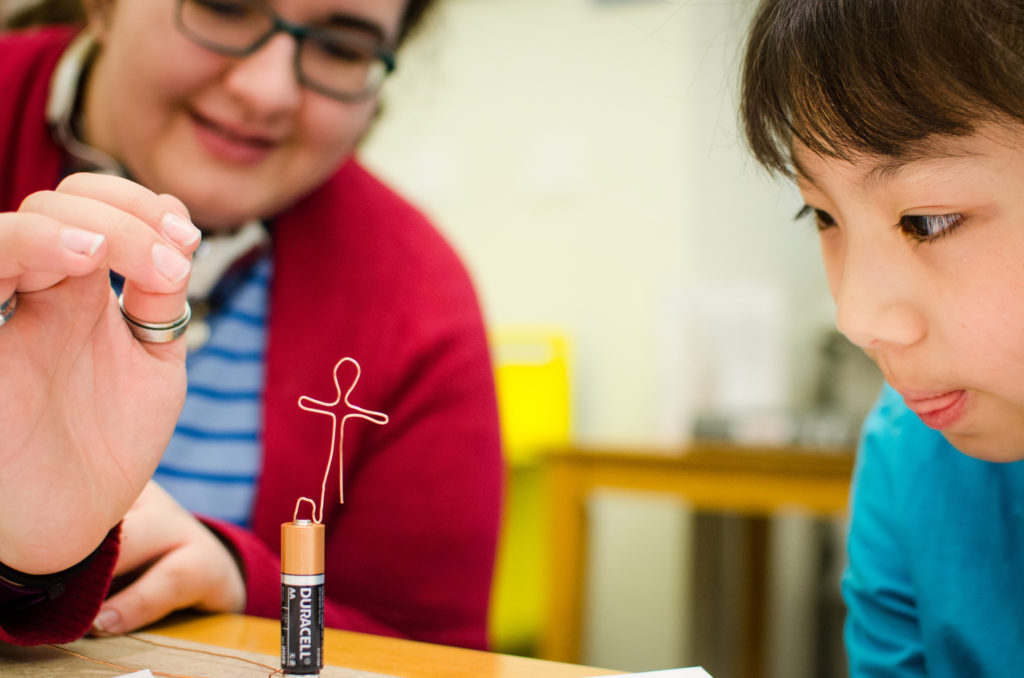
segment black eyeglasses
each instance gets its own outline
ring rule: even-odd
[[[177,0],[177,24],[180,31],[196,43],[214,52],[235,57],[245,57],[255,52],[280,31],[289,34],[296,40],[295,65],[296,78],[300,84],[329,97],[348,102],[363,100],[378,91],[385,78],[395,67],[395,54],[384,46],[377,27],[355,18],[339,17],[323,25],[311,26],[290,23],[279,16],[262,0]]]

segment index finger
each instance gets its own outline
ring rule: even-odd
[[[89,173],[78,173],[67,176],[57,187],[56,192],[64,193],[99,200],[133,215],[149,225],[170,243],[176,246],[182,254],[191,254],[199,244],[198,233],[192,233],[187,237],[175,236],[175,232],[166,223],[165,218],[169,213],[191,225],[189,211],[183,202],[168,194],[158,194],[135,182],[122,177]]]
[[[149,226],[162,241],[152,248],[151,255],[156,262],[169,259],[174,251],[189,258],[200,242],[200,231],[190,222],[187,207],[179,200],[167,194],[159,195],[137,183],[120,177],[85,173],[68,176],[57,188],[58,192],[97,200],[130,214]],[[171,293],[158,292],[143,288],[130,278],[126,278],[123,295],[125,310],[135,318],[148,323],[163,323],[178,319],[182,314],[187,294],[186,285]]]

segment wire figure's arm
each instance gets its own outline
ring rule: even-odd
[[[378,425],[388,424],[389,419],[386,414],[362,408],[351,403],[349,399],[361,375],[361,368],[358,361],[350,357],[343,357],[335,364],[333,374],[336,396],[332,402],[319,401],[308,396],[301,396],[298,400],[298,406],[305,411],[328,415],[332,421],[332,431],[330,451],[322,482],[319,507],[315,501],[306,497],[301,497],[297,500],[293,520],[297,520],[300,507],[303,501],[308,502],[312,505],[313,519],[316,523],[322,522],[324,500],[329,472],[337,448],[339,459],[339,500],[344,503],[342,449],[345,422],[352,418],[364,419]],[[343,396],[339,380],[339,371],[345,362],[351,362],[357,370],[351,384]],[[336,412],[342,402],[347,412],[339,419]]]

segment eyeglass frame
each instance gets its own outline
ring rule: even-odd
[[[328,32],[314,27],[290,22],[278,15],[271,7],[261,0],[251,2],[272,21],[269,30],[251,45],[244,49],[236,49],[212,42],[191,30],[184,22],[184,5],[191,0],[176,0],[177,10],[175,14],[175,20],[178,30],[190,40],[201,47],[222,55],[242,58],[252,55],[279,33],[286,33],[296,41],[295,57],[293,62],[296,80],[301,85],[330,98],[345,102],[359,102],[371,97],[378,91],[385,78],[396,69],[396,57],[393,49],[381,48],[374,52],[374,57],[383,63],[385,70],[384,75],[375,87],[354,95],[333,91],[306,77],[301,66],[302,45],[308,36],[322,35]]]

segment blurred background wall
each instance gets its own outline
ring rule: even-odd
[[[700,397],[716,397],[707,389],[697,394],[695,375],[708,360],[681,344],[696,314],[715,315],[723,330],[764,329],[760,345],[729,348],[775,366],[759,369],[767,383],[748,383],[752,404],[777,407],[806,397],[814,342],[831,321],[812,226],[791,219],[801,204],[794,189],[771,182],[747,157],[736,131],[734,94],[741,36],[753,3],[748,1],[584,0],[446,0],[428,31],[402,55],[398,76],[388,84],[383,120],[364,148],[363,158],[433,215],[463,253],[476,277],[490,321],[498,325],[537,324],[564,327],[574,341],[575,433],[582,440],[631,442],[674,441],[688,428]],[[714,302],[731,298],[746,304],[747,328],[741,313],[721,312]]]
[[[400,56],[399,72],[386,86],[382,116],[361,150],[364,161],[426,211],[459,249],[475,278],[494,337],[496,360],[530,361],[529,341],[540,347],[542,395],[520,390],[514,376],[498,377],[539,437],[511,435],[509,509],[498,595],[497,650],[532,654],[544,613],[543,476],[531,449],[549,443],[674,453],[697,434],[773,444],[811,435],[809,443],[847,445],[878,384],[876,373],[832,331],[832,313],[811,223],[792,220],[802,201],[791,185],[768,178],[747,156],[737,128],[736,93],[741,43],[755,0],[440,0],[439,12]],[[742,517],[697,515],[683,502],[662,496],[607,492],[589,501],[590,540],[581,662],[633,672],[702,663],[718,678],[732,678],[735,592],[728,577],[743,528]],[[836,577],[842,565],[842,517],[825,522],[791,510],[772,518],[766,677],[824,678],[843,674]],[[699,584],[694,570],[719,569],[715,585]],[[33,0],[0,0],[0,22],[7,13]],[[824,408],[844,416],[837,424],[820,416]]]
[[[802,203],[792,186],[768,178],[746,154],[737,128],[736,93],[742,36],[755,4],[752,0],[445,0],[434,21],[402,55],[398,74],[387,86],[383,115],[361,153],[366,162],[425,209],[456,244],[474,274],[493,328],[540,328],[569,342],[570,437],[575,444],[672,449],[684,444],[702,422],[745,420],[747,435],[771,440],[793,415],[818,408],[833,317],[811,223],[792,219]],[[607,494],[591,501],[592,538],[582,662],[627,670],[647,670],[713,661],[700,645],[693,578],[696,518],[684,503],[662,497]],[[821,582],[821,559],[841,547],[842,521],[824,525],[797,512],[774,520],[772,605],[767,676],[824,676],[820,663],[843,664],[834,618],[831,642],[817,642],[821,589],[832,596],[835,581]],[[546,519],[531,471],[513,471],[514,518],[536,526]],[[852,409],[865,408],[876,385],[869,372],[852,380]],[[515,572],[525,596],[542,572]],[[729,654],[729,639],[719,639],[716,657]],[[729,678],[726,658],[715,678]],[[727,595],[713,605],[729,606]]]

